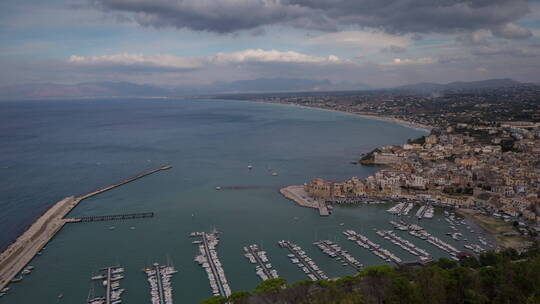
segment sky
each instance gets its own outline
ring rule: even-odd
[[[88,82],[123,81],[167,87],[193,87],[260,78],[299,78],[330,81],[337,84],[364,84],[377,88],[422,82],[470,81],[494,78],[510,78],[525,82],[540,82],[540,0],[256,0],[2,0],[0,7],[0,87],[26,83],[47,83],[70,84]]]

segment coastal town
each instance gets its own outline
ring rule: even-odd
[[[382,146],[360,156],[354,163],[371,166],[381,166],[381,170],[364,179],[355,177],[342,181],[327,180],[317,177],[305,183],[301,188],[292,186],[282,189],[282,193],[293,200],[315,208],[330,208],[334,204],[385,201],[411,201],[421,205],[434,205],[457,209],[465,216],[472,217],[489,229],[504,222],[513,227],[500,232],[500,243],[520,236],[519,244],[509,242],[500,246],[525,247],[524,237],[536,237],[540,229],[540,114],[538,102],[534,99],[538,92],[538,87],[523,88],[504,88],[458,92],[448,92],[442,97],[429,97],[401,92],[367,93],[363,95],[337,94],[329,96],[276,96],[259,98],[258,101],[305,106],[340,111],[387,120],[429,130],[428,135],[415,139],[411,139],[401,145]],[[507,98],[502,100],[501,93]]]

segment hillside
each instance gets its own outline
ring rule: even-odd
[[[498,253],[492,252],[481,254],[478,258],[472,257],[467,258],[458,263],[447,259],[441,259],[421,268],[394,268],[387,266],[375,266],[367,268],[356,276],[347,276],[334,281],[304,281],[286,285],[284,279],[273,279],[262,282],[252,293],[244,292],[236,292],[227,300],[239,304],[264,304],[268,303],[286,304],[301,303],[305,304],[370,303],[437,304],[486,303],[540,303],[540,251],[536,244],[526,252],[519,254],[513,249],[507,249]],[[202,302],[206,304],[226,303],[227,299],[216,297]]]

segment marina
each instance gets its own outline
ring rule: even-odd
[[[324,273],[306,253],[301,247],[289,241],[284,240],[280,240],[278,243],[279,247],[286,248],[291,252],[288,256],[293,264],[295,264],[313,281],[323,280],[328,279],[327,275]]]
[[[97,275],[92,276],[92,281],[97,281],[103,283],[101,284],[105,289],[105,296],[98,296],[92,295],[93,291],[92,289],[87,301],[88,304],[118,304],[122,303],[121,296],[126,290],[120,287],[120,282],[124,277],[123,273],[125,269],[119,266],[113,266],[100,269],[101,273]]]
[[[407,216],[414,206],[414,203],[407,203],[401,202],[388,209],[387,212],[400,216]]]
[[[353,230],[347,230],[342,233],[347,236],[348,240],[352,241],[364,248],[368,250],[383,260],[387,262],[393,262],[399,265],[403,260],[388,250],[383,248],[378,244],[373,242],[363,235],[358,233]]]
[[[359,262],[352,256],[348,252],[344,250],[337,244],[329,240],[320,240],[322,241],[317,241],[312,244],[316,245],[322,251],[329,256],[342,264],[342,266],[349,266],[353,268],[358,271],[362,271],[364,265]]]
[[[267,257],[266,252],[260,249],[257,244],[253,244],[248,246],[244,247],[244,252],[245,252],[244,256],[253,264],[257,264],[256,268],[256,272],[259,277],[264,281],[270,278],[279,278],[277,271],[274,269],[272,269],[272,265]]]
[[[172,275],[178,272],[173,266],[158,265],[158,263],[154,263],[152,267],[145,268],[143,271],[146,273],[148,281],[150,285],[151,300],[152,304],[173,304],[173,299],[171,281]]]
[[[231,290],[226,278],[222,265],[218,257],[216,247],[219,243],[219,233],[215,228],[211,233],[201,232],[195,232],[191,233],[190,237],[200,237],[201,241],[193,241],[194,244],[198,244],[200,254],[195,257],[195,261],[199,263],[206,271],[213,295],[227,297],[231,295]]]

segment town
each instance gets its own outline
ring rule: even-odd
[[[474,210],[479,214],[513,223],[516,229],[506,234],[520,234],[526,236],[536,236],[539,230],[540,216],[540,107],[538,86],[523,85],[518,88],[503,88],[444,92],[436,96],[426,96],[422,94],[398,91],[389,91],[325,95],[263,96],[256,101],[306,106],[372,116],[430,130],[429,135],[410,140],[402,145],[384,146],[362,155],[355,163],[365,165],[379,165],[383,168],[375,174],[364,179],[353,177],[344,181],[333,181],[315,178],[304,185],[304,190],[313,201],[323,201],[328,204],[381,200],[412,201],[419,203]]]

